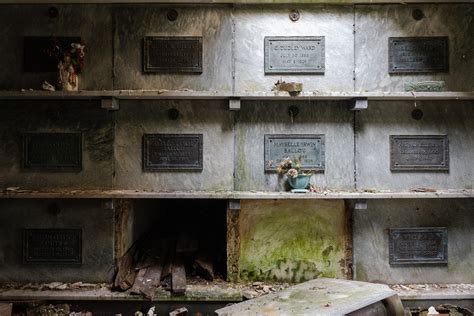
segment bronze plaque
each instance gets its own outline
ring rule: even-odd
[[[449,72],[449,41],[448,37],[389,37],[388,43],[389,47],[389,73],[415,73],[438,72]]]
[[[198,73],[202,73],[202,37],[144,37],[144,72],[148,73],[167,72],[177,72]]]
[[[390,135],[390,166],[392,171],[449,171],[449,144],[447,135]]]
[[[203,167],[203,134],[145,134],[143,138],[143,167],[144,171],[177,170],[202,171]]]
[[[73,172],[82,170],[82,133],[26,133],[23,137],[23,168],[28,169]]]
[[[325,70],[325,38],[322,36],[291,37],[277,36],[275,37],[265,37],[264,41],[265,57],[265,74],[291,73],[296,74],[306,74],[310,73],[317,74],[323,74]]]
[[[447,264],[448,262],[447,243],[447,228],[441,227],[434,228],[406,228],[390,229],[389,238],[389,261],[391,265],[402,264]]]
[[[23,244],[23,264],[82,264],[82,229],[24,229]]]
[[[324,171],[325,167],[325,143],[324,135],[304,134],[276,134],[272,135],[264,135],[265,149],[265,172],[276,172],[276,166],[281,160],[288,157],[293,160],[301,157],[301,167],[303,170],[320,171]]]
[[[81,43],[81,37],[39,37],[29,36],[24,38],[23,43],[23,68],[24,72],[58,72],[58,62],[63,59],[63,54],[71,49],[71,43]]]

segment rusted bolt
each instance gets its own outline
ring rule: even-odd
[[[178,12],[174,9],[170,9],[167,13],[167,18],[169,21],[173,21],[177,20],[178,16]]]
[[[300,14],[298,10],[294,9],[290,11],[289,16],[290,20],[294,22],[298,21],[300,17]]]

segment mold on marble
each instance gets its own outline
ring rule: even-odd
[[[344,201],[300,201],[296,203],[289,201],[265,201],[259,200],[253,201],[242,201],[240,217],[240,276],[242,280],[267,280],[297,283],[319,277],[331,277],[346,278],[339,262],[344,259],[345,241],[345,226]]]

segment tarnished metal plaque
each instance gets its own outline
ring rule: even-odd
[[[22,163],[24,169],[48,170],[53,171],[80,171],[82,168],[82,133],[26,133],[23,137],[23,144]]]
[[[144,37],[144,57],[143,55],[144,60],[143,64],[144,72],[152,73],[161,72],[177,72],[198,73],[202,73],[202,37]]]
[[[194,170],[199,171],[203,169],[203,134],[145,134],[143,138],[143,167],[144,171],[175,170]]]
[[[325,38],[321,36],[295,37],[265,37],[264,41],[265,57],[265,74],[280,73],[306,74],[308,73],[319,74],[323,74],[325,70]]]
[[[324,171],[325,167],[325,143],[324,135],[302,134],[274,134],[272,135],[264,135],[265,147],[265,172],[276,172],[276,167],[281,160],[288,157],[291,159],[301,158],[301,167],[303,170],[320,171]]]
[[[389,260],[390,264],[448,264],[447,242],[448,244],[447,228],[441,227],[437,227],[435,228],[408,228],[390,229],[389,242]]]
[[[449,144],[447,135],[390,135],[390,166],[392,171],[449,171]]]
[[[24,229],[23,244],[23,264],[82,264],[82,229]]]
[[[388,43],[389,47],[389,73],[412,73],[435,72],[449,72],[449,41],[448,37],[389,37]]]

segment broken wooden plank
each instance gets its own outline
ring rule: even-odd
[[[162,259],[161,261],[157,261],[157,263],[147,268],[144,277],[144,281],[143,286],[140,290],[141,294],[142,294],[148,299],[152,300],[154,297],[157,288],[160,286],[162,269],[163,269],[163,264]]]
[[[177,256],[173,262],[171,266],[171,292],[175,294],[184,294],[186,290],[186,275],[184,263],[183,259],[181,257]]]
[[[135,263],[136,257],[135,259],[137,248],[135,243],[121,258],[117,259],[117,263],[116,268],[117,270],[114,285],[115,288],[119,288],[122,290],[127,290],[132,287],[135,281],[138,272],[135,269]]]
[[[183,316],[187,315],[188,310],[184,307],[183,307],[176,309],[169,313],[169,316]]]
[[[195,259],[194,265],[197,273],[202,277],[207,280],[209,281],[213,281],[214,279],[214,268],[212,260],[209,257],[201,255],[201,256],[198,255]]]

